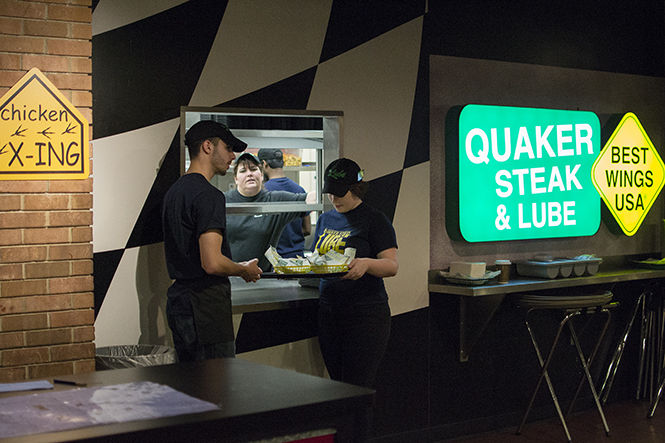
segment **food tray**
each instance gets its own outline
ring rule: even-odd
[[[315,278],[328,278],[344,276],[347,272],[316,273],[312,272],[302,273],[287,273],[269,272],[265,272],[261,274],[261,278],[288,279]]]
[[[278,266],[274,267],[275,271],[280,274],[302,274],[307,273],[311,270],[311,266],[305,265],[307,266]]]
[[[348,265],[344,264],[340,265],[311,265],[311,271],[318,274],[325,273],[344,273],[348,272]]]
[[[599,265],[602,261],[602,258],[574,259],[562,258],[564,259],[554,259],[550,261],[546,261],[528,260],[516,263],[516,267],[518,275],[553,279],[559,277],[567,278],[572,276],[593,275],[598,272]]]

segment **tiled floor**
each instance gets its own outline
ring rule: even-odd
[[[566,420],[573,441],[587,443],[613,443],[618,442],[625,443],[629,442],[633,443],[665,442],[665,401],[661,401],[656,410],[653,418],[646,418],[649,407],[649,401],[625,401],[605,405],[603,409],[610,429],[610,436],[606,436],[598,412],[594,409],[573,415]],[[565,433],[557,417],[548,420],[526,423],[521,435],[515,435],[516,426],[492,432],[458,438],[455,442],[473,443],[488,442],[497,443],[562,442],[566,441]]]

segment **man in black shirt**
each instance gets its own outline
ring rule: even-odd
[[[224,175],[235,158],[235,153],[244,151],[247,145],[233,135],[227,127],[217,122],[206,120],[194,124],[185,135],[185,143],[188,148],[191,162],[187,172],[174,183],[165,196],[162,215],[165,253],[169,276],[175,280],[167,292],[167,316],[179,361],[186,361],[235,356],[235,349],[232,319],[230,282],[228,276],[239,276],[249,283],[258,280],[262,271],[258,266],[256,258],[245,262],[233,263],[226,232],[226,203],[224,195],[209,182],[215,174]]]

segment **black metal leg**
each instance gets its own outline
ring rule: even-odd
[[[665,345],[664,333],[665,325],[665,319],[663,318],[665,314],[664,299],[662,291],[657,300],[653,297],[650,304],[651,313],[655,316],[654,322],[655,327],[652,331],[655,335],[648,338],[649,345],[655,354],[653,365],[655,366],[652,370],[655,376],[657,387],[653,383],[650,395],[650,407],[647,415],[648,419],[653,417],[665,387],[665,375],[663,372],[663,366],[665,363],[663,354],[665,351],[663,348]]]
[[[647,327],[647,323],[646,303],[643,303],[641,313],[640,338],[639,366],[637,385],[636,395],[636,399],[640,399],[640,395],[642,383],[643,375],[644,377],[646,355]]]
[[[608,398],[621,360],[623,355],[629,334],[632,329],[637,314],[644,305],[645,301],[645,292],[642,292],[639,297],[634,307],[629,321],[625,328],[617,346],[602,383],[599,390],[602,403],[606,403]]]
[[[547,384],[557,412],[568,441],[571,441],[571,437],[551,380],[547,371],[562,331],[568,321],[574,316],[579,314],[579,311],[568,313],[560,323],[558,330],[546,360],[543,360],[535,335],[529,324],[528,319],[529,311],[525,322],[541,368],[541,373],[524,415],[516,433],[520,434],[529,414],[536,396],[542,383],[542,380],[545,379]]]
[[[609,428],[599,399],[590,373],[588,365],[583,353],[577,336],[571,323],[568,324],[568,326],[574,343],[577,350],[580,361],[583,367],[583,370],[588,382],[595,402],[605,430],[606,434],[609,435]],[[607,322],[598,342],[599,344],[602,339],[602,335],[607,327]]]
[[[602,329],[589,357],[586,362],[587,367],[591,368],[591,365],[595,358],[598,350],[606,333],[610,323],[611,319],[611,314],[609,310],[605,307],[604,307],[596,311],[596,315],[602,313],[606,314],[606,319]],[[578,396],[585,379],[584,373],[581,377],[574,395],[571,401],[566,415],[569,415],[572,411],[576,400]],[[572,322],[569,326],[572,328]]]
[[[659,386],[653,401],[651,403],[648,415],[649,418],[652,418],[655,413],[656,407],[657,407],[662,394],[663,389],[665,386],[665,378],[664,376]]]

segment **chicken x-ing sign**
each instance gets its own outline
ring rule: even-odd
[[[63,179],[86,179],[89,175],[89,149],[88,122],[81,114],[37,68],[33,68],[0,99],[0,180],[40,180]]]

